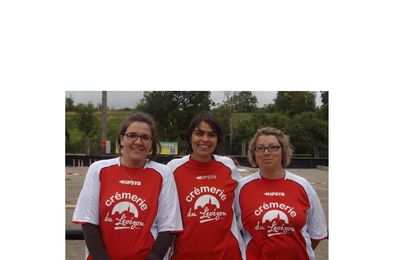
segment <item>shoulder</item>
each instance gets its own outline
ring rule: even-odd
[[[315,194],[315,191],[311,184],[304,178],[295,174],[291,172],[286,170],[286,177],[284,177],[288,180],[291,180],[302,186],[305,191],[309,197],[309,198],[314,197],[311,195]]]
[[[166,165],[153,161],[149,161],[146,165],[145,167],[148,168],[150,168],[154,170],[159,173],[162,177],[164,177],[170,174],[171,174],[171,169]]]
[[[239,189],[240,189],[245,186],[251,183],[253,183],[258,180],[260,180],[260,178],[259,171],[258,171],[253,174],[247,176],[241,179],[240,178],[239,185]]]
[[[213,155],[215,160],[216,161],[217,161],[232,169],[237,168],[235,164],[231,158],[224,156],[217,155]]]
[[[311,188],[311,184],[304,178],[289,171],[285,170],[286,172],[286,174],[285,179],[294,181],[302,186],[306,189]]]
[[[188,155],[185,156],[181,158],[173,159],[167,163],[167,166],[173,171],[175,171],[175,169],[189,161],[190,156]]]
[[[88,172],[100,172],[101,169],[109,167],[116,165],[119,165],[119,158],[111,158],[113,159],[108,159],[96,161],[89,166]]]

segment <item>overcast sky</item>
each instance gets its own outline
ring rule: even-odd
[[[109,107],[116,108],[124,108],[128,107],[133,108],[139,103],[143,96],[143,91],[108,91],[107,96],[107,102]],[[86,104],[90,102],[94,105],[101,104],[101,91],[65,91],[66,98],[71,96],[75,104],[81,103]],[[267,104],[273,103],[273,99],[275,98],[277,91],[253,91],[253,93],[257,98],[259,107],[263,107],[266,103]],[[211,98],[214,102],[218,103],[222,103],[225,97],[224,91],[211,91]],[[320,97],[320,93],[317,91],[317,96],[316,105],[319,106],[321,105]]]

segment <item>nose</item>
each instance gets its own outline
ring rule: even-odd
[[[142,141],[141,136],[138,136],[136,139],[136,141],[135,139],[133,143],[138,144],[136,143],[142,144]]]
[[[267,149],[265,149],[263,153],[263,155],[269,155],[272,153]]]
[[[209,141],[210,138],[209,137],[207,134],[203,134],[201,140],[204,141]]]

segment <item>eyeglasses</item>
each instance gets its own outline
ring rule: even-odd
[[[124,136],[128,137],[126,138],[131,142],[135,142],[139,137],[141,141],[141,142],[145,143],[149,143],[152,139],[152,137],[148,135],[145,134],[141,135],[140,135],[136,133],[126,133]]]
[[[273,145],[271,146],[266,147],[264,146],[259,146],[255,148],[255,152],[258,153],[265,153],[266,149],[267,150],[270,152],[275,152],[277,151],[282,147],[278,145]]]

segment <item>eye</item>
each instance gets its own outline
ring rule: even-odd
[[[208,132],[208,137],[212,138],[216,138],[217,136],[217,134],[213,132],[209,133]]]
[[[126,136],[128,139],[135,139],[139,136],[135,133],[127,133]]]
[[[255,151],[258,152],[263,152],[268,148],[266,148],[262,146],[257,146],[259,147],[256,147]]]
[[[141,138],[143,141],[149,142],[151,139],[151,137],[147,135],[142,135]]]
[[[281,146],[275,145],[271,146],[269,146],[269,150],[272,151],[278,151],[280,147]]]
[[[199,130],[195,130],[194,133],[194,135],[198,136],[202,136],[203,134],[203,132]]]

